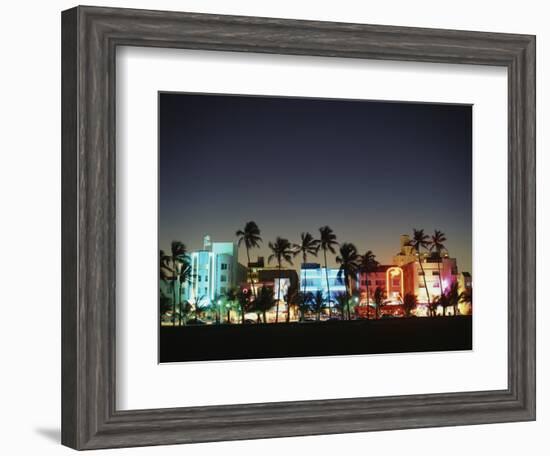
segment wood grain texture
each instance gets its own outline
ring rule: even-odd
[[[75,449],[89,449],[337,433],[531,420],[535,419],[535,40],[533,36],[243,17],[88,7],[78,7],[62,13],[62,188],[62,379],[62,443]],[[146,410],[117,411],[115,407],[115,232],[115,50],[120,45],[322,56],[504,66],[508,68],[509,102],[509,264],[508,389],[497,391],[402,396]]]

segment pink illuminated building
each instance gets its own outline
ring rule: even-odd
[[[434,254],[426,253],[417,254],[415,250],[408,244],[410,240],[409,236],[402,235],[400,241],[400,251],[394,256],[392,265],[381,265],[369,273],[361,272],[359,285],[362,304],[373,303],[375,288],[381,288],[385,294],[385,303],[390,304],[401,304],[405,294],[410,293],[415,295],[419,304],[424,304],[428,302],[428,296],[426,288],[431,300],[439,296],[444,292],[448,292],[453,283],[457,282],[459,276],[457,268],[456,259],[450,258],[447,251],[443,251],[440,257]],[[418,261],[422,262],[422,269]],[[367,298],[367,284],[369,296]]]

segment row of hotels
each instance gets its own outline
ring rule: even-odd
[[[251,291],[252,286],[258,289],[263,286],[273,288],[275,297],[281,295],[280,312],[286,313],[288,296],[299,289],[314,292],[321,290],[324,296],[329,296],[330,288],[330,306],[334,305],[337,296],[346,292],[343,279],[338,278],[338,268],[328,268],[328,271],[318,263],[302,263],[298,272],[296,269],[269,267],[261,256],[246,267],[238,262],[238,248],[235,242],[214,242],[207,234],[204,238],[202,249],[190,253],[193,283],[183,286],[181,299],[194,303],[198,301],[209,303],[218,300],[232,287],[238,287]],[[417,297],[418,305],[415,313],[420,316],[427,313],[428,291],[431,301],[445,292],[455,283],[459,283],[459,291],[471,289],[472,281],[470,272],[458,272],[456,259],[450,257],[446,250],[440,257],[426,253],[420,255],[421,269],[415,250],[409,245],[410,237],[404,234],[400,238],[400,249],[389,265],[379,265],[375,270],[368,273],[361,272],[351,280],[351,286],[360,307],[367,309],[373,304],[373,296],[376,288],[381,288],[385,293],[385,304],[397,306],[402,303],[403,297],[409,292]]]

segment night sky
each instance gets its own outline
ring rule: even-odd
[[[422,228],[430,235],[436,228],[445,232],[450,256],[457,257],[459,271],[471,271],[472,187],[472,106],[315,99],[160,93],[159,98],[159,248],[169,251],[171,240],[181,240],[191,250],[201,248],[203,235],[210,234],[213,241],[235,241],[235,232],[251,219],[259,225],[264,242],[262,248],[252,253],[252,259],[259,255],[270,256],[267,244],[279,235],[297,243],[302,230],[317,236],[319,226],[328,225],[336,232],[339,242],[354,242],[361,254],[370,248],[381,263],[387,264],[399,249],[399,235],[411,233],[413,228]],[[245,249],[241,248],[239,261],[246,264]]]

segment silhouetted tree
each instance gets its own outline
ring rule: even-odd
[[[347,293],[337,293],[335,297],[336,301],[336,305],[335,303],[336,308],[340,311],[342,320],[345,320],[347,304],[348,304],[348,298]]]
[[[360,257],[360,269],[365,275],[365,281],[367,297],[367,307],[369,304],[370,299],[369,286],[369,280],[368,275],[376,270],[379,265],[378,261],[374,258],[376,257],[371,250],[369,250]],[[369,319],[369,313],[367,308],[367,319]]]
[[[273,259],[277,262],[278,268],[278,273],[279,283],[277,295],[276,314],[275,323],[278,323],[279,309],[281,286],[281,281],[282,277],[281,273],[282,263],[286,262],[292,265],[292,261],[293,251],[291,243],[285,238],[277,237],[275,242],[269,242],[269,247],[273,253],[269,256],[268,261],[269,264]]]
[[[312,299],[311,293],[305,294],[301,292],[294,293],[294,298],[299,310],[300,316],[300,321],[304,321],[306,313],[311,311],[311,297]]]
[[[267,323],[266,313],[274,306],[275,302],[273,289],[266,287],[262,286],[259,290],[253,305],[256,312],[260,312],[263,316],[263,323]]]
[[[423,229],[413,229],[413,237],[410,241],[408,245],[413,247],[417,254],[418,260],[421,270],[426,294],[428,303],[428,308],[430,305],[430,297],[427,285],[424,268],[423,267],[421,257],[421,249],[427,249],[429,245],[429,236],[425,234]]]
[[[160,320],[162,324],[162,319],[164,315],[168,313],[172,308],[172,299],[171,297],[166,295],[162,290],[160,290],[159,297],[159,306]]]
[[[445,246],[443,243],[447,240],[444,233],[436,229],[429,242],[429,247],[430,251],[434,253],[436,257],[438,266],[439,281],[440,287],[440,295],[442,295],[447,291],[443,289],[442,284],[441,271],[441,267],[442,257],[441,253]]]
[[[206,309],[210,314],[210,318],[212,319],[213,318],[216,324],[220,324],[221,314],[221,297],[219,296],[213,296],[215,297],[211,300]]]
[[[325,298],[323,294],[322,290],[317,290],[316,292],[310,295],[310,303],[311,309],[316,315],[316,321],[320,321],[321,312],[325,307]]]
[[[329,226],[324,226],[319,229],[320,233],[320,249],[323,250],[324,258],[324,263],[326,280],[327,288],[327,301],[329,308],[329,313],[331,317],[332,315],[331,297],[329,279],[328,275],[327,252],[328,251],[334,254],[336,253],[335,248],[339,244],[336,240],[336,236],[333,231]]]
[[[310,233],[306,232],[307,233],[301,232],[301,240],[299,244],[294,244],[294,256],[302,255],[303,264],[307,263],[307,259],[308,255],[317,256],[320,246],[320,240],[314,239]],[[304,275],[304,280],[303,293],[306,294],[307,292],[307,268],[303,269]]]
[[[186,256],[185,260],[180,264],[179,275],[179,293],[180,315],[180,327],[181,325],[181,308],[183,291],[186,285],[193,286],[196,275],[192,273],[192,268],[189,262],[189,258]]]
[[[467,288],[467,289],[461,292],[459,298],[460,302],[469,305],[470,309],[470,313],[471,313],[473,304],[472,301],[472,290],[471,288]]]
[[[348,298],[348,299],[352,297],[351,280],[352,277],[356,277],[360,266],[360,257],[355,246],[350,243],[343,243],[340,247],[339,255],[336,257],[336,261],[340,266],[338,273],[338,277],[341,281],[342,276],[344,277],[344,281]]]
[[[381,308],[384,304],[385,295],[384,291],[381,287],[377,287],[375,290],[374,295],[374,300],[376,308],[376,318],[379,319],[380,317],[380,312]]]
[[[227,314],[226,322],[229,324],[231,323],[231,308],[239,308],[238,299],[239,292],[240,290],[236,287],[231,287],[226,290],[223,296],[225,301],[225,307]]]
[[[193,306],[187,301],[180,301],[179,306],[178,312],[179,320],[179,325],[186,324],[189,317],[193,309]]]
[[[240,247],[243,242],[246,249],[248,263],[247,264],[247,271],[248,269],[248,265],[251,261],[250,260],[250,250],[254,248],[259,248],[259,245],[262,241],[260,230],[256,223],[254,221],[250,221],[245,224],[244,229],[236,231],[236,235],[238,238],[238,246]],[[254,297],[255,295],[255,285],[253,279],[251,279],[252,283],[252,291]]]
[[[455,283],[452,283],[446,295],[447,297],[448,303],[452,308],[453,306],[453,314],[455,317],[458,313],[458,305],[460,301],[460,299],[459,286],[457,282],[453,282]]]
[[[182,242],[178,241],[172,241],[171,246],[171,255],[170,259],[171,267],[171,285],[173,297],[172,322],[175,327],[176,321],[176,308],[179,301],[177,298],[178,291],[177,288],[177,281],[180,268],[183,263],[188,263],[188,259],[186,247]],[[166,260],[166,264],[168,264]]]
[[[403,305],[406,317],[410,317],[412,312],[415,308],[417,304],[417,299],[415,295],[411,293],[406,293],[403,300]]]
[[[432,300],[432,304],[431,308],[433,309],[433,313],[436,314],[437,308],[441,305],[443,316],[447,316],[447,308],[450,306],[449,297],[447,293],[443,293],[442,295],[436,297]]]
[[[252,307],[250,297],[250,295],[243,290],[239,290],[237,294],[237,302],[240,308],[241,322],[243,325],[245,322],[245,314],[250,311]]]
[[[198,296],[195,300],[194,307],[194,322],[197,323],[199,318],[209,309],[212,304],[209,304],[206,296],[204,295],[199,297]]]

